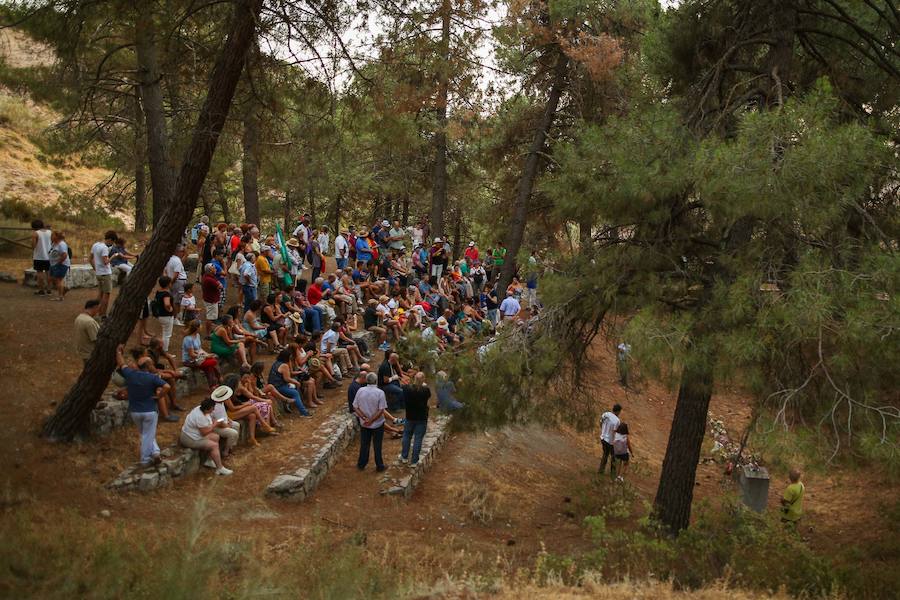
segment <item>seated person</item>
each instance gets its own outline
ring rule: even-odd
[[[216,403],[210,398],[206,396],[200,404],[187,414],[178,440],[182,446],[199,450],[208,453],[209,457],[205,464],[212,462],[217,474],[225,476],[232,474],[232,470],[224,467],[220,452],[218,431],[227,427],[226,421],[213,421],[212,414]]]
[[[449,381],[447,373],[440,370],[437,374],[437,386],[438,406],[439,410],[446,412],[452,412],[460,409],[464,407],[464,403],[458,401],[455,397],[456,388],[453,382]]]
[[[229,360],[232,356],[236,356],[240,360],[242,365],[249,365],[246,343],[250,345],[250,359],[254,359],[255,339],[250,339],[234,333],[235,329],[235,323],[234,319],[230,314],[226,314],[221,318],[221,322],[215,329],[211,335],[211,352],[219,358],[223,360]]]
[[[199,320],[194,319],[188,323],[182,345],[182,358],[184,366],[202,371],[206,377],[210,390],[219,385],[221,374],[218,367],[218,362],[215,357],[206,353],[202,348],[199,331],[202,325]]]
[[[270,329],[268,325],[262,322],[259,318],[263,305],[261,300],[257,299],[249,303],[244,315],[242,327],[249,332],[251,336],[259,340],[267,343],[270,351],[274,352],[278,352],[283,349],[279,339],[277,329]]]

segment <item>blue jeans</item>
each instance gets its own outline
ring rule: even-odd
[[[291,399],[294,404],[300,413],[305,416],[309,416],[309,413],[302,401],[300,392],[295,388],[288,385],[284,385],[276,388],[279,393]]]
[[[152,458],[160,453],[160,449],[156,441],[156,435],[158,419],[158,413],[154,410],[153,412],[131,413],[132,419],[139,431],[141,438],[141,454],[140,459],[141,463],[147,463],[151,462]]]
[[[245,311],[249,309],[250,304],[257,299],[257,287],[252,285],[242,285],[243,295],[243,307]]]
[[[401,457],[405,459],[409,457],[410,443],[413,439],[411,463],[416,464],[419,460],[420,452],[422,444],[427,428],[427,421],[407,421],[405,424],[402,440]]]
[[[403,396],[403,391],[400,385],[393,383],[384,385],[381,389],[386,396],[389,411],[399,410],[404,408],[405,404]]]
[[[304,318],[304,327],[307,332],[314,333],[321,331],[321,316],[318,310],[314,308],[303,308]]]
[[[342,270],[346,267],[348,263],[348,259],[346,258],[337,258],[336,260],[337,268],[338,270]]]
[[[383,425],[375,429],[361,427],[360,434],[360,448],[357,466],[360,469],[364,469],[368,463],[369,459],[369,450],[371,444],[374,448],[374,455],[376,467],[382,471],[385,467],[382,456],[382,445],[384,433],[384,427]]]

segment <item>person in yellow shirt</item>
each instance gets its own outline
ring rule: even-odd
[[[782,507],[782,521],[796,526],[802,516],[803,511],[802,506],[803,497],[805,492],[805,487],[800,480],[801,475],[800,471],[796,469],[792,469],[789,473],[790,483],[785,490],[781,503]]]
[[[255,264],[258,276],[258,298],[267,298],[271,291],[271,286],[273,275],[272,263],[273,257],[272,247],[267,245],[262,245],[260,254],[256,260]]]

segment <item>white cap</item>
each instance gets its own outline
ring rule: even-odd
[[[443,241],[440,237],[436,237],[434,241],[434,243],[442,243]]]
[[[473,247],[475,246],[475,242],[474,241],[470,241],[468,245],[469,247]]]
[[[383,228],[384,227],[389,227],[390,225],[389,221],[387,220],[383,220],[381,224]]]

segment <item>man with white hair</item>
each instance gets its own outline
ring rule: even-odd
[[[386,469],[383,460],[382,453],[385,419],[385,413],[387,406],[385,393],[377,387],[378,378],[375,373],[369,373],[366,377],[366,386],[358,391],[353,401],[354,412],[360,421],[360,448],[357,467],[360,471],[365,469],[369,461],[370,445],[374,450],[376,471],[381,472]]]

